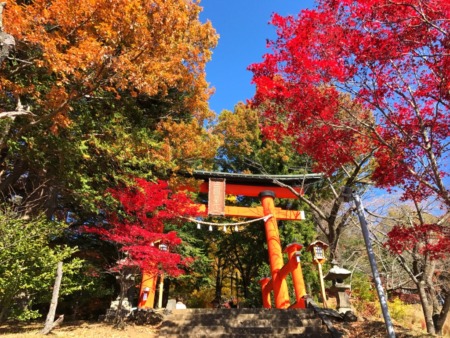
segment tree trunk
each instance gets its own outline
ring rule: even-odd
[[[222,283],[221,274],[221,270],[220,268],[217,272],[216,277],[215,294],[215,300],[219,302],[220,305],[222,293]]]
[[[9,304],[10,304],[11,300],[11,297],[6,296],[5,298],[8,298],[5,300],[4,298],[3,301],[0,301],[0,323],[3,323],[5,316],[6,318],[7,311],[9,308],[9,307],[4,305]]]
[[[222,293],[222,289],[223,277],[222,279],[223,272],[223,268],[224,264],[222,264],[222,260],[219,256],[217,259],[216,282],[215,285],[215,297],[214,302],[216,302],[219,307],[221,303]]]
[[[3,12],[5,5],[6,7],[6,2],[1,2],[0,5],[0,59],[0,64],[2,63],[4,59],[8,57],[10,52],[15,46],[15,41],[13,36],[5,33],[3,27]]]
[[[46,334],[50,333],[55,326],[54,320],[58,301],[59,293],[60,288],[62,279],[63,271],[63,262],[58,262],[57,267],[57,272],[55,281],[53,291],[50,307],[45,324],[44,328],[41,332],[42,334]],[[58,319],[58,324],[60,323],[60,319]]]
[[[165,303],[166,304],[167,304],[169,299],[170,293],[169,295],[170,287],[172,283],[170,278],[165,278],[164,281],[163,298],[163,308]]]
[[[429,302],[426,289],[426,284],[423,280],[419,282],[417,286],[418,286],[419,294],[423,311],[427,329],[427,332],[431,334],[435,334],[435,329],[433,320],[432,316],[433,312],[432,310],[432,306]]]
[[[446,293],[445,294],[445,299],[442,308],[435,321],[435,328],[436,334],[441,335],[442,335],[442,330],[446,320],[449,312],[450,312],[450,295]]]
[[[125,330],[125,325],[122,307],[123,309],[123,301],[125,297],[126,293],[126,279],[125,274],[122,270],[119,275],[120,292],[118,305],[114,320],[114,328],[123,330],[124,328]]]

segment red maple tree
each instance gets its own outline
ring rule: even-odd
[[[184,193],[172,193],[166,181],[160,181],[153,183],[143,179],[135,178],[135,185],[121,189],[112,189],[108,191],[120,203],[121,209],[108,214],[106,226],[84,228],[88,232],[98,234],[101,239],[115,243],[119,246],[119,250],[123,253],[125,258],[119,261],[115,269],[120,269],[125,266],[136,266],[151,273],[161,270],[170,275],[176,276],[182,273],[182,267],[186,265],[193,260],[188,257],[182,257],[175,249],[182,242],[175,231],[164,232],[165,224],[169,222],[173,224],[180,224],[186,221],[183,217],[195,217],[199,211],[190,198]],[[163,243],[168,248],[164,251],[159,249]]]
[[[434,223],[429,224],[415,224],[412,226],[406,226],[402,224],[395,225],[388,235],[388,240],[385,244],[391,252],[394,252],[400,254],[407,250],[411,251],[416,249],[421,255],[430,256],[430,259],[443,259],[450,251],[450,236],[448,236],[448,231],[446,227]]]
[[[450,90],[450,3],[445,0],[424,1],[410,0],[399,2],[384,0],[319,0],[317,9],[302,11],[297,17],[273,15],[272,22],[277,28],[278,39],[269,44],[272,53],[265,54],[263,62],[249,66],[257,88],[253,103],[263,109],[263,132],[270,137],[294,136],[298,149],[319,161],[316,170],[331,172],[353,158],[349,155],[366,151],[368,137],[377,146],[375,154],[377,165],[371,178],[381,187],[401,186],[405,191],[404,199],[422,200],[434,194],[446,205],[450,207],[450,193],[443,180],[448,176]],[[355,116],[349,110],[343,124],[339,95],[347,93],[355,104],[374,114],[373,120],[364,115]]]

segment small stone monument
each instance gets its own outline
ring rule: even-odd
[[[166,306],[166,309],[170,311],[174,310],[176,307],[176,299],[169,299]]]

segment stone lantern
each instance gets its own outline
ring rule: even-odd
[[[349,270],[339,267],[336,261],[331,262],[332,267],[324,278],[325,280],[329,280],[333,283],[329,290],[332,295],[336,297],[337,301],[337,311],[342,314],[348,315],[352,314],[351,306],[348,292],[350,289],[350,284],[345,284],[344,280],[352,274]]]

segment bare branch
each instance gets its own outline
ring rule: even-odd
[[[10,118],[14,120],[16,116],[25,115],[29,115],[36,116],[30,111],[30,107],[28,106],[24,107],[21,102],[19,97],[19,99],[17,105],[17,107],[15,111],[1,112],[0,115],[0,119],[5,118]]]
[[[0,2],[0,32],[4,31],[3,30],[3,12],[5,5],[6,7],[6,2],[2,2],[1,4]]]

